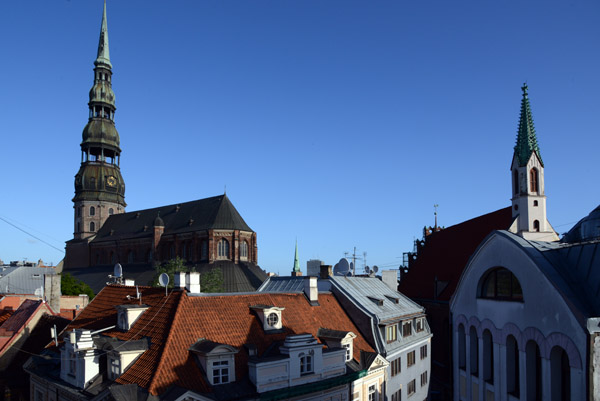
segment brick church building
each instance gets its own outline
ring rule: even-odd
[[[158,264],[179,257],[200,273],[220,268],[223,274],[225,291],[253,291],[266,279],[266,273],[257,266],[257,236],[243,219],[225,194],[205,199],[125,213],[125,184],[120,169],[120,138],[115,125],[115,97],[112,87],[112,65],[110,60],[106,10],[104,6],[97,57],[94,63],[94,82],[89,94],[89,120],[82,133],[80,168],[75,177],[74,216],[74,237],[66,243],[65,271],[86,282],[97,292],[105,285],[117,262],[123,266],[124,276],[144,285],[153,279]]]

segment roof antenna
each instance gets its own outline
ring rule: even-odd
[[[434,228],[434,232],[436,232],[438,227],[437,218],[437,210],[439,206],[438,204],[434,204],[434,213],[435,219]]]
[[[226,195],[226,183],[224,186],[224,195]]]

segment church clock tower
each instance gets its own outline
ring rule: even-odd
[[[528,96],[528,88],[526,84],[521,88],[523,92],[518,132],[511,168],[512,184],[512,208],[513,222],[509,230],[529,240],[552,241],[559,240],[558,236],[548,221],[546,215],[546,203],[544,173],[544,166],[541,156],[534,127],[530,104]]]
[[[119,167],[121,150],[119,146],[120,139],[114,123],[115,108],[115,96],[111,86],[112,74],[112,66],[110,61],[106,11],[106,1],[103,12],[97,57],[94,63],[94,82],[89,94],[89,120],[82,133],[81,152],[81,166],[75,178],[74,215],[74,241],[91,239],[104,223],[109,216],[113,214],[124,213],[126,205],[124,198],[125,186]]]

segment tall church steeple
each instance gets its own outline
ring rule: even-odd
[[[294,262],[293,269],[291,275],[294,276],[302,276],[302,272],[300,268],[299,262],[298,251],[297,241],[296,240],[295,251]]]
[[[546,241],[553,241],[559,239],[546,217],[546,198],[544,189],[544,165],[542,160],[533,122],[527,84],[523,84],[522,89],[522,97],[518,133],[511,166],[512,186],[512,207],[513,223],[509,230],[527,239]]]
[[[94,82],[89,94],[89,120],[82,133],[81,152],[81,166],[75,178],[75,195],[73,199],[75,212],[74,240],[90,238],[95,234],[110,215],[125,212],[126,203],[124,199],[125,185],[119,168],[121,151],[120,146],[120,138],[115,126],[114,119],[116,109],[115,104],[115,96],[111,86],[112,76],[112,65],[110,61],[106,9],[106,1],[104,3],[97,57],[94,63]]]

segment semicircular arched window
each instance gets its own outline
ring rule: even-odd
[[[480,298],[510,301],[523,301],[523,294],[521,286],[518,280],[510,270],[502,267],[498,267],[489,271],[482,277],[481,282],[479,296]]]

